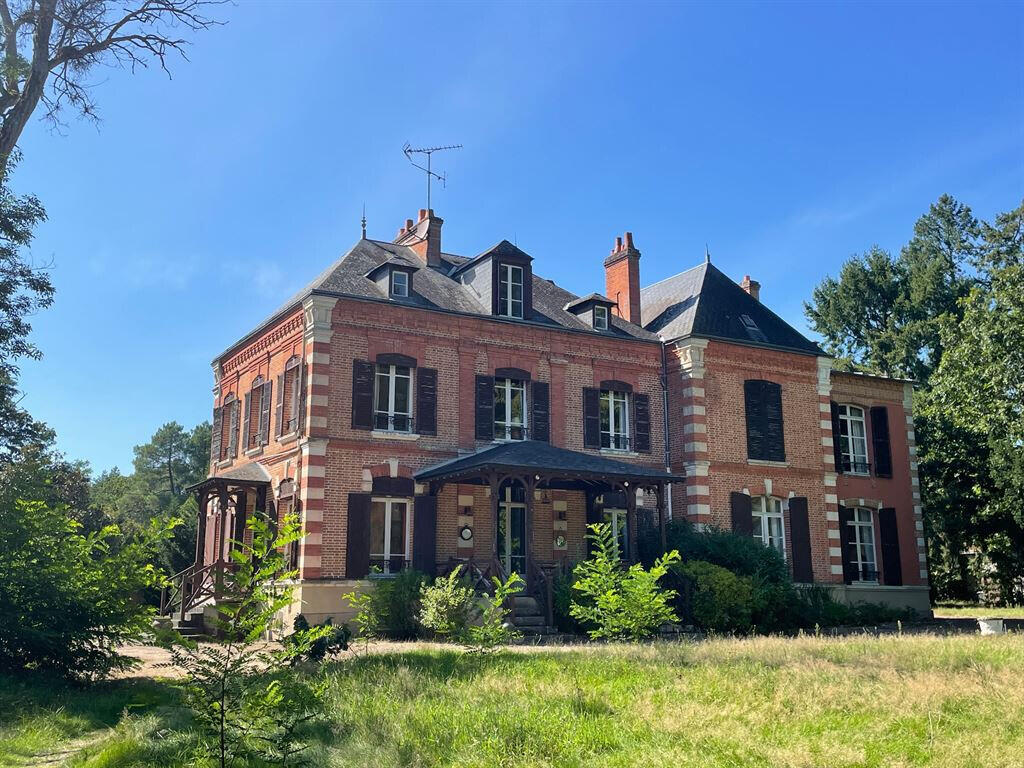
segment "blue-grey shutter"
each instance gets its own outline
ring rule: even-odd
[[[371,495],[363,493],[348,493],[348,499],[346,545],[346,567],[345,578],[350,579],[357,579],[365,577],[369,573],[370,563],[370,521]]]
[[[483,375],[477,375],[475,381],[475,439],[480,440],[493,440],[494,436],[494,377]]]
[[[858,570],[853,558],[856,541],[854,528],[851,524],[853,516],[852,510],[839,506],[839,513],[840,537],[841,544],[842,564],[845,583],[850,584],[859,579]]]
[[[842,473],[848,469],[844,466],[844,462],[842,452],[842,443],[841,426],[839,412],[839,405],[835,402],[830,402],[830,408],[832,425],[834,458],[835,468],[837,473]]]
[[[232,459],[238,456],[238,440],[239,420],[241,400],[236,399],[230,404],[229,423],[229,439],[228,454]]]
[[[584,448],[601,448],[600,417],[600,390],[593,388],[583,388],[583,411],[584,421],[583,425],[584,439]]]
[[[531,439],[546,442],[550,442],[550,397],[549,386],[547,382],[533,381],[532,386],[532,430]]]
[[[764,422],[768,455],[768,460],[781,462],[785,461],[784,430],[781,386],[773,382],[763,382],[763,391]]]
[[[763,415],[763,382],[759,380],[745,380],[744,385],[744,401],[747,441],[747,453],[749,459],[761,460],[766,459],[768,454]]]
[[[261,386],[260,402],[259,445],[265,445],[269,442],[270,426],[270,417],[272,397],[272,383],[269,379]]]
[[[644,453],[651,452],[651,441],[649,396],[645,394],[633,394],[634,429],[633,450]]]
[[[874,473],[877,477],[892,478],[893,470],[888,419],[888,409],[884,406],[870,407],[871,437],[873,452]]]
[[[212,464],[221,460],[222,439],[223,419],[223,407],[215,407],[213,413],[213,418],[211,438],[211,449],[210,454]]]
[[[800,583],[813,583],[812,550],[810,536],[808,501],[806,497],[791,497],[789,501],[790,542],[792,553],[793,581]]]
[[[415,424],[417,433],[425,435],[437,435],[437,391],[438,373],[436,369],[426,368],[417,368],[415,372],[416,382]]]
[[[373,407],[375,368],[372,363],[360,360],[353,360],[352,404],[351,425],[353,429],[369,430],[373,429]]]
[[[881,508],[878,513],[879,525],[879,533],[882,568],[883,583],[888,586],[899,586],[903,585],[898,528],[895,508]]]

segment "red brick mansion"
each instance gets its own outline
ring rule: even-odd
[[[296,606],[312,620],[343,613],[340,596],[362,580],[380,578],[408,566],[433,574],[461,562],[478,575],[517,571],[538,591],[555,568],[585,557],[587,522],[608,521],[617,529],[624,554],[635,558],[640,537],[662,535],[669,518],[735,530],[783,553],[796,582],[831,584],[841,599],[892,603],[930,610],[909,382],[837,372],[826,354],[761,303],[756,281],[734,282],[707,260],[665,281],[642,286],[639,253],[628,232],[604,260],[605,292],[578,297],[534,272],[534,258],[505,240],[471,258],[442,251],[442,219],[423,209],[388,242],[364,238],[258,327],[215,359],[211,477],[196,487],[201,509],[193,589],[244,532],[246,517],[256,510],[298,514],[308,535],[288,553],[300,575]]]

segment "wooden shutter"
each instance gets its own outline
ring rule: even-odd
[[[835,402],[830,403],[832,430],[835,469],[838,474],[844,472],[843,462],[841,429],[839,413],[839,405]]]
[[[885,478],[891,478],[893,471],[887,408],[883,406],[870,407],[871,437],[872,442],[875,476]]]
[[[790,540],[792,553],[793,581],[800,583],[813,583],[812,553],[809,524],[808,503],[806,497],[791,497],[789,501]]]
[[[284,431],[284,375],[277,376],[277,400],[275,408],[275,414],[276,430],[275,437],[280,438]]]
[[[477,440],[492,440],[494,436],[494,377],[477,374],[475,382],[475,436]]]
[[[899,586],[903,585],[898,530],[895,508],[881,508],[878,514],[883,583],[890,586]]]
[[[416,432],[425,435],[437,435],[437,387],[438,375],[436,369],[426,368],[417,368],[415,372],[416,380],[416,393],[415,414]]]
[[[375,369],[372,363],[360,360],[353,360],[352,406],[351,425],[353,429],[371,430],[373,426],[373,408]]]
[[[303,362],[299,368],[297,406],[297,428],[300,434],[304,432],[306,424],[307,389],[309,380],[308,366]]]
[[[747,438],[747,450],[749,459],[761,460],[766,459],[768,455],[764,421],[763,392],[763,382],[759,380],[745,380],[744,385],[744,398]]]
[[[243,451],[248,450],[250,446],[250,437],[251,421],[250,417],[251,413],[251,405],[252,391],[245,393],[244,400],[243,425],[242,428],[242,443]]]
[[[210,454],[212,463],[220,462],[221,454],[221,449],[223,421],[223,407],[215,407],[213,413],[213,419],[211,437],[211,449]]]
[[[753,537],[752,509],[751,497],[745,493],[739,492],[730,492],[731,524],[733,533],[744,536]]]
[[[845,583],[849,584],[858,580],[857,568],[853,560],[853,551],[856,546],[854,528],[851,524],[853,515],[851,510],[840,506],[839,511],[840,538],[842,550],[842,564]]]
[[[431,576],[435,575],[436,565],[437,496],[417,496],[414,502],[412,567]]]
[[[349,493],[348,497],[347,526],[346,578],[351,579],[363,578],[369,573],[370,557],[370,519],[371,495],[362,493]]]
[[[763,397],[766,440],[769,460],[781,462],[785,461],[784,430],[781,386],[773,382],[763,382]]]
[[[533,381],[532,386],[532,430],[531,439],[546,442],[550,442],[550,399],[549,386],[547,382]]]
[[[593,388],[583,388],[583,413],[584,421],[583,426],[584,448],[601,448],[600,421],[600,390]]]
[[[260,418],[259,429],[259,445],[265,445],[269,442],[270,426],[270,419],[272,396],[272,382],[269,380],[262,385]]]
[[[228,453],[231,458],[237,457],[238,453],[238,441],[239,413],[241,405],[241,400],[235,399],[231,404],[229,418],[229,440]]]
[[[651,449],[649,396],[645,394],[633,394],[634,434],[633,451],[648,453]]]

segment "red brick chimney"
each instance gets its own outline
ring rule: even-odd
[[[750,275],[746,275],[740,283],[741,288],[756,300],[759,300],[760,283],[751,279]]]
[[[394,243],[407,246],[414,250],[428,266],[437,267],[441,266],[441,228],[444,220],[435,216],[432,209],[420,209],[418,220],[414,223],[412,219],[407,219],[405,226],[400,229]]]
[[[606,295],[617,303],[617,307],[613,311],[624,319],[637,325],[641,325],[641,312],[639,266],[640,252],[634,247],[632,232],[626,232],[624,237],[616,237],[615,246],[604,262],[606,279]]]

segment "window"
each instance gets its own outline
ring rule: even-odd
[[[594,305],[593,312],[593,325],[596,330],[608,330],[608,307],[601,305]]]
[[[611,508],[605,508],[603,511],[603,521],[610,526],[612,531],[616,534],[620,557],[626,558],[627,552],[627,513],[625,509]]]
[[[376,382],[374,400],[374,429],[407,433],[412,431],[411,369],[407,366],[384,364],[378,364],[376,368]]]
[[[498,313],[502,316],[514,318],[523,318],[523,278],[524,272],[522,267],[508,264],[499,264],[500,275],[499,284],[499,294]]]
[[[871,510],[863,508],[852,508],[849,524],[853,527],[853,533],[851,545],[853,549],[851,560],[857,571],[857,577],[859,581],[870,582],[878,582],[878,576],[874,534],[873,516]]]
[[[495,379],[494,396],[494,437],[498,440],[525,440],[527,435],[526,422],[526,381],[505,378]]]
[[[775,548],[785,556],[784,524],[781,499],[761,496],[751,498],[751,503],[753,519],[753,538],[768,546]]]
[[[740,315],[740,319],[749,337],[754,341],[767,342],[768,340],[764,333],[760,329],[754,320],[747,314]]]
[[[370,523],[370,565],[379,569],[386,574],[398,572],[407,566],[410,559],[409,546],[409,529],[411,518],[409,514],[409,501],[405,499],[375,498],[371,500]]]
[[[858,406],[850,405],[839,405],[838,409],[840,433],[839,437],[843,472],[867,474],[869,469],[867,454],[867,445],[864,410]]]
[[[400,270],[392,270],[391,275],[391,295],[397,297],[407,297],[409,294],[409,277],[408,273]]]
[[[605,390],[600,391],[600,415],[601,447],[619,450],[629,450],[630,445],[629,424],[629,407],[628,394],[624,392]]]
[[[298,427],[301,398],[301,369],[300,360],[297,356],[291,358],[287,363],[282,381],[283,391],[281,396],[283,405],[282,418],[282,424],[279,428],[279,434],[290,434],[297,431]]]
[[[498,553],[507,575],[515,572],[525,576],[526,570],[526,518],[525,489],[522,484],[514,481],[506,481],[500,489],[497,526],[497,545]]]
[[[244,450],[254,450],[269,442],[269,426],[271,403],[271,389],[268,382],[264,381],[261,375],[254,380],[251,390],[246,397],[246,408],[243,419]]]

